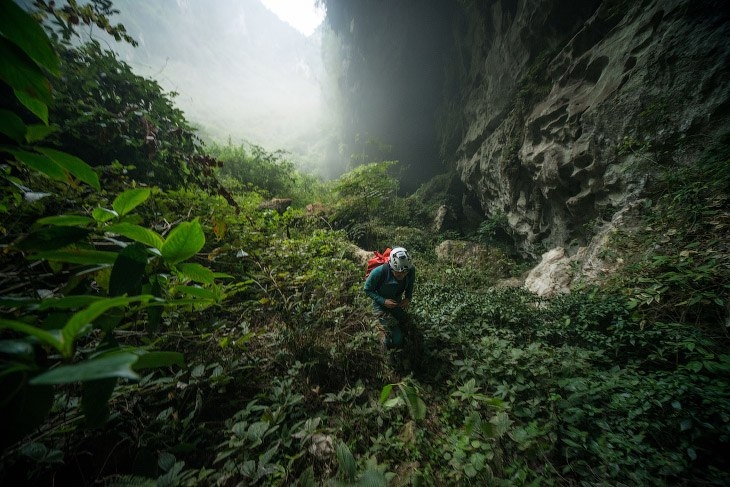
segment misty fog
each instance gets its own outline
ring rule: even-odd
[[[137,47],[111,41],[106,41],[139,75],[155,78],[166,91],[178,93],[174,101],[207,142],[240,144],[246,142],[262,146],[268,150],[286,149],[294,162],[306,168],[322,171],[327,119],[322,94],[324,76],[321,55],[321,29],[307,37],[280,19],[257,0],[157,0],[150,2],[134,0],[114,0],[114,7],[121,12],[111,20],[122,24],[139,43]]]
[[[287,150],[290,160],[304,171],[334,179],[357,164],[387,160],[399,160],[398,175],[406,194],[446,168],[444,143],[439,141],[439,127],[452,122],[444,117],[442,103],[446,94],[455,88],[446,82],[451,30],[449,2],[404,2],[391,5],[386,22],[370,18],[368,2],[340,3],[334,0],[323,1],[328,16],[311,35],[306,35],[285,22],[261,3],[278,0],[113,0],[113,7],[120,12],[109,20],[123,24],[138,46],[115,41],[96,28],[87,33],[118,54],[138,75],[155,79],[165,91],[178,94],[173,100],[206,143],[256,144],[268,151]]]

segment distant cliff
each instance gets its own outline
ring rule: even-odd
[[[484,217],[506,216],[512,235],[524,252],[535,256],[558,245],[572,250],[591,241],[593,222],[606,221],[640,196],[657,168],[690,162],[713,135],[729,129],[730,27],[724,1],[694,0],[587,0],[579,3],[553,0],[438,1],[425,3],[412,1],[381,2],[366,0],[355,4],[326,0],[330,24],[347,48],[341,84],[350,98],[350,133],[374,133],[396,145],[430,148],[429,158],[403,151],[397,157],[412,165],[437,163],[457,170]],[[359,114],[359,107],[373,105],[372,97],[390,110],[379,117],[400,130],[381,130]],[[434,133],[433,145],[408,139],[408,133]],[[390,99],[408,100],[408,104],[383,104],[381,91],[388,90]],[[388,83],[398,72],[408,77],[408,83]],[[419,111],[412,108],[414,90],[421,94]],[[420,42],[425,33],[440,44]],[[432,172],[431,165],[420,170],[421,177]],[[355,77],[356,73],[369,73],[370,77]]]

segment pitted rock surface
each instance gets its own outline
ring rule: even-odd
[[[513,234],[525,252],[536,258],[540,248],[564,247],[574,252],[593,238],[588,224],[607,220],[641,195],[653,166],[690,162],[711,135],[727,129],[730,111],[730,21],[711,1],[659,0],[616,6],[615,2],[582,2],[571,17],[575,24],[565,24],[557,1],[527,0],[510,9],[509,2],[492,3],[480,28],[473,28],[472,62],[467,76],[473,81],[465,99],[466,131],[456,155],[456,165],[466,186],[478,196],[485,215],[505,213]]]

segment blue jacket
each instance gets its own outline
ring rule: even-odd
[[[376,306],[383,307],[386,299],[393,299],[400,302],[403,296],[408,299],[412,299],[415,280],[415,268],[411,268],[406,276],[402,281],[398,281],[395,277],[389,265],[386,263],[371,271],[365,283],[364,288],[365,293],[373,300]]]

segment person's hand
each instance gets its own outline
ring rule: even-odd
[[[400,303],[400,307],[404,309],[407,309],[410,304],[411,300],[407,298],[404,298]]]
[[[384,303],[384,306],[387,308],[397,308],[399,305],[400,304],[396,301],[392,299],[386,299]]]

